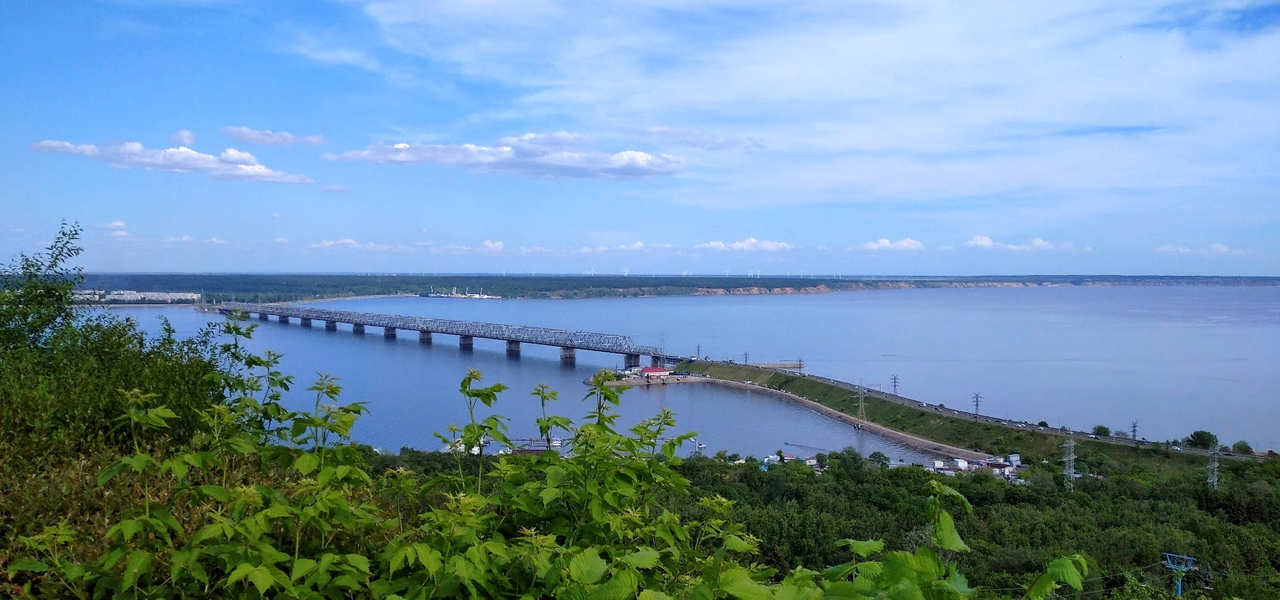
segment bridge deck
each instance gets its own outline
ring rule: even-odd
[[[377,327],[508,341],[609,353],[648,356],[674,361],[683,357],[664,355],[658,347],[635,344],[628,336],[613,334],[571,331],[557,329],[419,317],[324,309],[305,306],[227,302],[215,306],[218,311],[224,313],[236,311],[281,317],[298,318]]]

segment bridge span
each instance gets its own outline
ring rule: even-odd
[[[556,329],[374,313],[333,310],[286,304],[266,304],[225,302],[210,307],[222,314],[240,312],[256,316],[264,322],[275,316],[282,324],[296,318],[303,327],[311,327],[314,321],[324,321],[326,331],[336,331],[338,324],[349,324],[355,334],[364,334],[367,326],[382,328],[385,338],[395,338],[399,330],[418,331],[420,344],[432,344],[434,334],[458,336],[460,350],[472,351],[475,338],[505,341],[508,356],[519,356],[522,343],[559,347],[562,363],[576,362],[576,350],[583,350],[623,355],[626,368],[639,367],[642,356],[650,356],[653,366],[677,363],[688,357],[665,354],[660,348],[636,344],[626,335],[571,331]]]

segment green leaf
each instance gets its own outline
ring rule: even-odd
[[[269,569],[265,566],[260,565],[252,570],[248,575],[249,580],[256,586],[260,594],[263,594],[272,587],[274,581]]]
[[[643,549],[624,556],[622,556],[621,561],[634,567],[642,569],[654,568],[661,555],[656,551],[651,549]]]
[[[859,599],[867,597],[856,588],[852,583],[845,581],[841,581],[833,583],[827,587],[823,596],[825,598],[839,598]]]
[[[315,570],[317,564],[314,560],[306,558],[300,558],[293,564],[290,576],[290,581],[296,581],[300,578],[305,576]]]
[[[132,589],[140,576],[150,572],[152,563],[152,557],[149,553],[142,551],[133,551],[128,557],[122,578],[121,583],[123,590]]]
[[[227,578],[228,583],[234,583],[244,578],[253,571],[253,566],[248,563],[240,563]]]
[[[123,462],[116,462],[101,472],[98,477],[98,485],[103,486],[122,471],[125,466]]]
[[[970,550],[960,537],[955,527],[955,523],[948,511],[940,511],[934,533],[934,539],[937,544],[944,549],[961,552],[966,552]]]
[[[1046,573],[1056,579],[1056,581],[1067,584],[1077,591],[1082,590],[1082,576],[1071,557],[1064,557],[1053,560],[1048,566]]]
[[[604,575],[607,565],[605,561],[599,557],[598,551],[594,548],[588,548],[570,560],[570,576],[574,581],[585,584],[591,584],[596,582]]]
[[[650,590],[643,590],[638,596],[637,600],[670,600],[670,597],[663,593]]]
[[[740,568],[731,568],[722,573],[719,578],[719,587],[730,596],[745,600],[770,600],[772,593],[767,587],[753,580],[748,572]]]
[[[364,573],[370,573],[369,559],[359,554],[347,554],[346,557],[347,563]]]
[[[214,485],[201,485],[197,487],[204,496],[212,498],[225,503],[231,499],[229,495],[222,486]]]
[[[296,460],[293,467],[302,475],[307,475],[319,467],[320,462],[319,457],[311,453],[302,453]]]
[[[562,496],[562,491],[558,488],[551,487],[543,489],[540,496],[544,504],[544,507]]]
[[[45,572],[50,569],[49,565],[39,560],[24,558],[13,563],[8,570],[11,577],[13,573],[20,571],[41,572]]]
[[[844,539],[837,542],[837,547],[847,547],[850,551],[859,556],[864,557],[881,552],[884,547],[884,542],[880,540],[857,541],[850,539]]]
[[[725,545],[729,550],[737,552],[755,552],[755,547],[737,535],[730,534],[725,537]]]

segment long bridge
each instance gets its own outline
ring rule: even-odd
[[[626,368],[639,367],[643,356],[649,356],[654,366],[681,362],[685,357],[667,354],[657,347],[635,344],[628,336],[545,328],[374,313],[333,310],[286,304],[268,304],[225,302],[210,307],[223,315],[238,312],[256,316],[264,322],[275,316],[283,324],[297,318],[301,326],[311,328],[314,321],[324,321],[326,331],[336,331],[340,323],[350,325],[354,333],[363,335],[368,326],[381,328],[385,338],[394,339],[400,330],[418,331],[421,344],[432,344],[434,334],[457,336],[460,350],[473,350],[475,338],[505,341],[508,356],[519,357],[521,344],[530,344],[559,347],[561,362],[575,363],[577,350],[583,350],[623,355]]]

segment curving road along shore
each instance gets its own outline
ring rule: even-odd
[[[790,392],[769,388],[759,385],[710,377],[679,376],[668,379],[663,383],[632,379],[609,382],[608,385],[615,386],[646,387],[656,385],[690,383],[708,383],[772,395],[796,403],[816,412],[919,450],[952,458],[957,458],[973,461],[988,460],[992,455],[947,445],[912,435],[868,421],[862,420]]]

